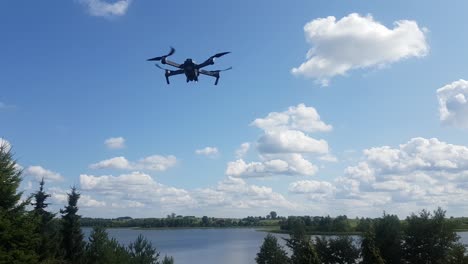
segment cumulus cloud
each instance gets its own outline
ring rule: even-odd
[[[289,130],[298,130],[306,132],[326,132],[332,130],[332,126],[325,123],[321,120],[320,116],[314,107],[308,107],[304,104],[298,104],[297,106],[293,106],[289,107],[287,111],[281,112],[272,112],[268,114],[265,118],[261,118],[255,119],[251,124],[255,126],[266,131]]]
[[[116,176],[109,175],[97,176],[84,174],[80,175],[80,184],[83,191],[84,192],[102,197],[99,201],[94,202],[90,200],[85,203],[89,206],[100,206],[104,204],[113,208],[129,209],[134,207],[150,209],[145,211],[146,213],[155,209],[168,210],[198,211],[202,208],[208,210],[216,208],[220,210],[245,209],[254,208],[286,208],[291,209],[298,208],[298,205],[290,202],[282,195],[275,192],[269,187],[247,184],[244,180],[237,178],[229,177],[219,182],[216,186],[191,190],[186,190],[165,185],[157,182],[150,175],[139,172],[131,172],[133,173]]]
[[[228,163],[226,171],[226,175],[237,177],[266,177],[276,175],[297,175],[310,176],[315,174],[318,170],[316,166],[299,154],[291,154],[287,155],[278,155],[262,156],[264,160],[259,162],[253,162],[247,163],[241,159]]]
[[[363,151],[365,159],[356,166],[350,166],[345,171],[345,179],[354,182],[354,193],[368,194],[377,193],[388,198],[388,203],[399,203],[408,204],[412,202],[423,204],[436,204],[442,206],[450,206],[455,201],[464,201],[464,206],[468,208],[468,192],[463,184],[467,181],[468,169],[468,147],[446,143],[435,138],[428,139],[424,138],[414,138],[396,148],[385,146],[367,149]]]
[[[262,153],[318,153],[323,154],[328,153],[328,143],[324,140],[317,140],[313,138],[308,136],[301,131],[295,130],[286,130],[284,131],[267,131],[258,141],[258,150]]]
[[[238,149],[236,151],[236,157],[239,159],[244,157],[248,151],[249,151],[250,147],[251,144],[247,142],[243,143],[242,143]]]
[[[44,180],[49,181],[60,181],[64,180],[64,177],[58,173],[46,169],[40,166],[28,166],[23,172],[25,175],[34,177],[39,181],[43,178]]]
[[[196,150],[195,153],[198,155],[202,155],[213,158],[218,156],[219,152],[217,148],[215,147],[204,147],[206,148]]]
[[[108,2],[103,0],[79,0],[79,2],[86,6],[90,14],[94,16],[100,16],[104,17],[119,16],[125,15],[132,0],[121,0]]]
[[[300,206],[287,200],[284,196],[273,191],[272,188],[264,186],[250,185],[240,178],[228,177],[224,180],[220,181],[216,187],[193,190],[193,196],[198,202],[199,206],[208,207],[216,207],[229,208],[229,210],[236,209],[268,208],[298,209]]]
[[[319,154],[326,159],[334,159],[329,153],[328,143],[322,139],[318,140],[306,134],[313,132],[326,132],[332,130],[332,126],[322,121],[319,114],[313,107],[309,107],[304,104],[297,104],[299,105],[289,107],[286,111],[280,112],[272,112],[263,118],[257,118],[250,125],[263,129],[263,133],[259,138],[256,144],[259,155],[260,161],[250,162],[245,162],[242,157],[250,147],[250,143],[244,143],[237,152],[237,160],[227,163],[226,175],[237,177],[265,177],[277,175],[296,175],[309,176],[313,175],[317,172],[318,168],[309,161],[305,155]]]
[[[427,56],[429,49],[426,39],[426,29],[420,28],[415,21],[407,20],[396,21],[393,28],[388,28],[374,19],[371,15],[363,16],[353,13],[338,20],[332,16],[313,20],[305,25],[304,29],[307,42],[313,46],[307,53],[307,60],[298,67],[291,70],[294,75],[300,75],[320,81],[324,86],[328,85],[329,79],[337,75],[343,75],[352,69],[365,68],[386,65],[406,58]]]
[[[160,171],[164,171],[176,165],[177,161],[176,157],[172,155],[167,156],[154,155],[147,157],[135,162],[129,162],[124,156],[116,157],[98,162],[90,165],[90,168],[95,169],[112,169],[135,170],[145,170]]]
[[[122,137],[112,137],[114,138],[109,138],[105,140],[104,144],[110,149],[121,149],[125,147],[125,139]]]
[[[468,97],[468,81],[461,79],[436,90],[439,103],[439,109],[440,119],[443,124],[450,125],[463,128],[468,128],[468,105],[467,101]]]

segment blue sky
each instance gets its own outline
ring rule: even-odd
[[[412,212],[441,206],[451,215],[462,215],[468,208],[468,152],[468,103],[466,49],[468,42],[465,19],[466,1],[393,1],[389,2],[299,1],[212,1],[192,2],[80,0],[37,2],[22,1],[4,1],[0,5],[1,52],[0,69],[0,138],[12,146],[24,175],[22,187],[27,194],[37,189],[39,179],[44,175],[54,211],[63,206],[70,186],[76,185],[82,193],[80,212],[85,216],[110,217],[129,215],[136,217],[164,216],[168,214],[227,216],[267,215],[273,209],[281,215],[321,215],[378,216],[384,211],[405,216]],[[177,49],[171,59],[180,62],[190,57],[199,62],[218,52],[232,51],[207,69],[234,68],[223,73],[218,86],[208,76],[201,76],[199,83],[186,83],[182,76],[175,76],[167,86],[162,72],[146,59],[167,53],[171,45]]]

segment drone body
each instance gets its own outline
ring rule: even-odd
[[[228,68],[224,70],[218,70],[210,71],[202,69],[203,68],[210,65],[213,65],[215,59],[227,54],[231,52],[224,52],[216,54],[208,58],[207,60],[200,64],[196,64],[193,60],[189,58],[185,60],[185,62],[181,64],[168,60],[167,57],[172,55],[176,51],[172,46],[170,52],[166,55],[149,59],[146,61],[161,61],[162,64],[166,64],[178,69],[172,70],[163,68],[157,64],[155,65],[159,68],[165,70],[165,75],[167,84],[170,84],[169,77],[174,75],[185,74],[187,82],[192,81],[198,81],[198,76],[201,74],[209,76],[216,78],[215,85],[217,85],[220,77],[219,72],[229,70],[233,67]]]

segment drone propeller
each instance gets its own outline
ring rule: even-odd
[[[224,55],[231,53],[232,52],[220,52],[222,53],[218,53],[212,56],[212,58],[218,58]]]
[[[173,53],[174,55],[175,50],[172,46],[170,52],[166,55],[153,58],[146,60],[149,61],[159,61],[166,58],[167,57],[172,55]]]
[[[221,70],[216,70],[210,71],[216,73],[217,73],[230,70],[233,68],[231,67]]]

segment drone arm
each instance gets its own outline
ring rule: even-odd
[[[175,62],[169,60],[165,58],[164,57],[161,61],[162,64],[166,64],[177,68],[181,68],[181,64],[179,64]]]
[[[220,77],[219,72],[220,71],[208,71],[201,69],[199,72],[202,74],[216,78],[215,83],[215,85],[217,85]]]
[[[211,58],[208,59],[202,63],[197,65],[197,68],[200,69],[207,66],[215,64],[214,63],[214,58],[209,57]]]

